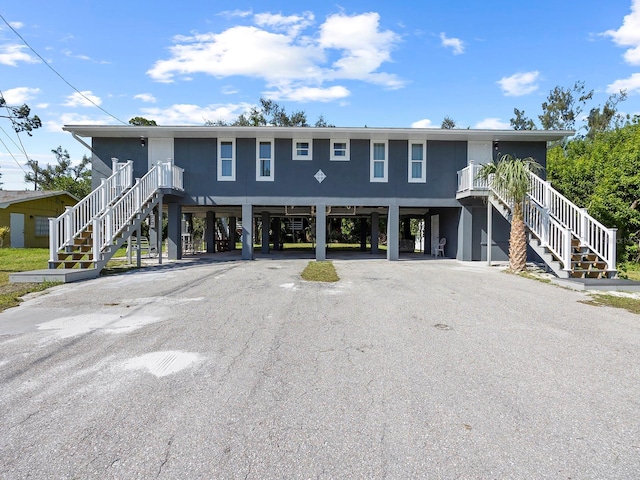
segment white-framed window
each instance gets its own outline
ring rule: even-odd
[[[293,139],[293,149],[292,156],[293,160],[312,160],[313,148],[313,144],[311,139]]]
[[[236,167],[235,144],[235,139],[223,139],[218,139],[217,146],[217,177],[218,181],[236,181]]]
[[[370,182],[388,182],[388,141],[371,141],[370,170]]]
[[[350,161],[350,143],[348,139],[330,139],[330,161]]]
[[[40,237],[49,237],[49,221],[48,217],[39,216],[35,216],[35,236]]]
[[[408,183],[426,183],[426,142],[409,141],[408,164]]]
[[[262,139],[256,139],[256,181],[274,181],[274,143],[273,139],[268,140]]]

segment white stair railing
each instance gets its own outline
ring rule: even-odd
[[[160,188],[169,188],[183,191],[183,169],[175,166],[171,161],[159,163],[151,168],[142,178],[136,180],[135,184],[116,202],[108,207],[93,219],[93,243],[94,259],[99,260],[100,252],[105,248],[111,245],[124,228],[131,223],[134,218],[157,191]]]
[[[529,197],[539,205],[548,209],[549,216],[554,218],[562,227],[570,229],[574,236],[579,239],[581,245],[589,248],[607,264],[607,270],[612,271],[616,269],[616,229],[608,228],[589,215],[586,209],[579,208],[556,190],[546,181],[530,172],[531,186]]]
[[[564,270],[571,270],[571,246],[572,234],[570,229],[563,226],[549,215],[549,210],[528,199],[524,202],[523,214],[525,224],[535,236],[539,238],[541,246],[545,247],[562,262]]]
[[[125,190],[131,186],[133,178],[133,162],[119,163],[116,159],[112,159],[113,165],[113,172],[111,176],[102,180],[101,185],[94,190],[73,207],[67,207],[65,212],[58,217],[49,219],[50,251],[50,261],[55,261],[57,252],[61,249],[73,243],[74,238],[91,224],[93,218],[101,213],[110,204],[120,197]]]

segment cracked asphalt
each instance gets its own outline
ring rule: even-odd
[[[178,263],[56,287],[0,315],[0,479],[42,478],[80,479],[177,478],[394,478],[475,479],[506,478],[637,479],[640,471],[640,317],[625,311],[583,304],[586,294],[506,274],[495,268],[449,260],[388,262],[376,259],[336,259],[334,263],[341,280],[334,284],[308,283],[298,276],[308,260],[277,255],[252,262],[208,260]]]

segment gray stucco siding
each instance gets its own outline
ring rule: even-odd
[[[174,164],[184,169],[184,187],[189,196],[202,196],[211,195],[214,185],[217,189],[216,181],[216,157],[217,151],[215,139],[175,139],[174,144]]]
[[[133,161],[133,170],[134,178],[140,178],[145,175],[148,170],[148,146],[142,147],[139,139],[135,138],[92,138],[92,147],[95,153],[92,162],[92,188],[99,186],[102,178],[106,178],[111,175],[112,166],[111,159],[113,157],[118,158],[120,162]]]

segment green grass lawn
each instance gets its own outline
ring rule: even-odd
[[[0,248],[0,311],[16,306],[20,303],[20,297],[32,292],[42,291],[57,284],[52,282],[38,283],[9,283],[9,274],[18,272],[44,269],[48,268],[49,253],[49,249],[27,248],[16,249],[10,248]],[[111,274],[126,269],[121,265],[122,261],[115,260],[109,262],[105,268],[110,270]],[[126,249],[120,249],[115,255],[121,257],[126,256]]]
[[[339,278],[332,262],[330,261],[310,261],[300,276],[305,280],[309,281],[330,282],[337,282]]]
[[[53,285],[52,283],[21,283],[13,284],[9,283],[9,274],[24,271],[43,269],[47,268],[47,264],[49,257],[49,253],[48,249],[24,249],[2,248],[0,251],[0,311],[16,306],[20,303],[19,297],[31,292],[41,291],[46,289]]]

